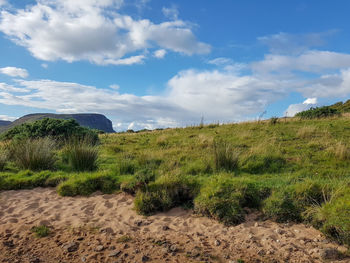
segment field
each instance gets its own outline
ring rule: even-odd
[[[310,120],[304,120],[297,118],[275,119],[263,121],[221,125],[215,124],[173,129],[100,135],[100,145],[91,147],[99,154],[95,167],[91,167],[90,171],[77,172],[64,162],[66,150],[58,147],[54,152],[55,162],[48,171],[31,171],[18,168],[15,162],[7,162],[0,174],[0,190],[6,190],[57,186],[57,193],[62,196],[87,196],[97,191],[109,194],[121,191],[135,196],[134,201],[134,208],[139,214],[148,216],[167,211],[175,207],[193,209],[196,214],[214,219],[226,226],[234,226],[244,222],[251,211],[259,211],[262,220],[272,220],[279,223],[293,222],[311,225],[320,230],[328,237],[341,244],[350,245],[350,117],[339,117]]]

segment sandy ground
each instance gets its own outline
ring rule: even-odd
[[[0,193],[0,262],[28,262],[32,263],[47,262],[162,262],[226,262],[237,263],[240,258],[246,262],[324,262],[327,257],[327,262],[350,262],[350,259],[337,255],[336,251],[345,252],[346,248],[326,240],[319,231],[301,224],[279,224],[269,221],[260,221],[258,213],[251,212],[245,223],[232,227],[226,227],[210,219],[194,215],[190,212],[179,208],[147,218],[136,214],[133,210],[133,198],[127,194],[107,195],[95,194],[89,197],[77,197],[71,198],[58,196],[55,189],[38,188],[33,190],[8,191]],[[51,233],[48,237],[38,238],[30,231],[32,227],[45,224],[50,227]]]

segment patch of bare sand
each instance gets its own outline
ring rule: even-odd
[[[246,262],[323,262],[321,256],[324,251],[332,252],[333,249],[346,252],[346,248],[326,240],[318,230],[301,224],[280,224],[270,221],[258,221],[258,213],[251,213],[246,222],[235,227],[226,227],[211,219],[195,216],[192,212],[177,208],[165,213],[161,213],[147,218],[136,214],[133,208],[133,197],[125,194],[109,195],[102,195],[97,193],[89,197],[59,197],[54,189],[38,188],[33,190],[8,191],[0,193],[0,262],[144,262],[234,262],[238,259],[242,259]],[[33,226],[46,225],[51,228],[51,233],[48,237],[36,238],[30,230]],[[347,257],[333,262],[350,262]]]

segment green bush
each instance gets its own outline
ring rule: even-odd
[[[281,171],[284,166],[286,165],[286,160],[283,158],[277,155],[267,154],[263,154],[265,155],[251,155],[246,159],[242,162],[242,168],[241,166],[242,171],[252,174],[273,173],[275,173]]]
[[[308,110],[297,113],[295,116],[304,119],[309,119],[322,118],[326,117],[339,116],[340,114],[340,112],[336,109],[329,106],[325,106],[323,107],[319,107],[313,108],[313,107]]]
[[[31,139],[16,140],[11,142],[8,147],[10,157],[17,165],[19,167],[23,169],[36,170],[48,170],[52,169],[56,160],[54,150],[56,147],[55,141],[50,138],[46,137],[45,138]]]
[[[206,174],[211,174],[213,171],[211,166],[210,163],[206,162],[202,160],[196,160],[198,161],[193,161],[184,167],[184,172],[187,174],[193,175]]]
[[[100,191],[104,193],[111,193],[119,189],[120,186],[117,178],[107,174],[100,174],[82,173],[84,174],[79,174],[72,176],[67,180],[59,184],[57,189],[58,193],[62,196],[73,196],[80,195],[87,196],[97,191]]]
[[[67,161],[73,171],[91,171],[96,170],[97,166],[98,153],[99,153],[97,146],[94,146],[89,139],[83,138],[85,139],[79,139],[75,138],[70,140],[63,150],[63,158]]]
[[[249,180],[231,178],[223,176],[219,176],[208,181],[194,201],[195,212],[217,219],[227,225],[232,225],[240,223],[244,220],[245,213],[243,209],[244,207],[257,208],[260,206],[262,200],[265,196],[267,190],[254,182]]]
[[[31,123],[26,123],[16,126],[8,131],[1,135],[1,139],[5,140],[18,139],[30,138],[31,139],[38,138],[51,137],[57,140],[63,141],[68,139],[73,136],[80,138],[84,138],[88,136],[92,138],[96,144],[98,140],[98,134],[94,131],[85,127],[80,126],[74,119],[65,120],[59,119],[48,118],[44,118]]]
[[[234,171],[238,166],[238,160],[239,154],[228,142],[221,140],[216,140],[213,145],[214,155],[214,159],[215,167],[217,171],[223,170],[228,171]]]
[[[138,191],[136,197],[134,201],[135,208],[138,213],[145,215],[149,215],[154,213],[158,211],[165,211],[177,206],[187,204],[192,202],[195,196],[198,191],[198,184],[193,177],[185,176],[181,175],[177,176],[173,176],[167,175],[159,178],[154,182],[150,183],[147,188],[143,191]]]
[[[293,194],[289,190],[283,189],[285,190],[274,191],[271,196],[266,199],[263,204],[263,211],[266,216],[275,220],[278,222],[287,222],[292,221],[301,222],[301,214],[302,210],[299,205],[297,201],[293,198]]]

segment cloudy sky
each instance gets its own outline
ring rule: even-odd
[[[154,0],[28,0],[20,1],[0,0],[0,118],[12,120],[25,114],[38,112],[73,113],[87,112],[104,114],[113,121],[115,130],[184,126],[198,124],[203,116],[205,122],[231,122],[254,119],[263,114],[265,118],[273,116],[292,116],[297,112],[313,106],[324,105],[348,99],[350,94],[350,2],[346,0],[295,0],[291,1],[269,0],[219,0],[180,0],[176,1]]]

